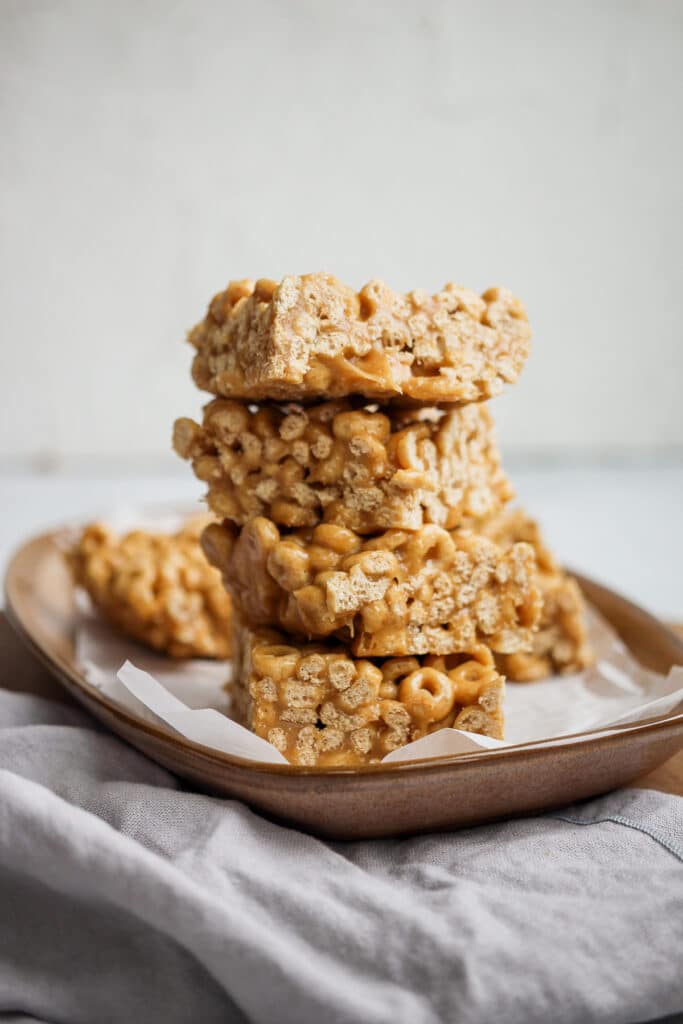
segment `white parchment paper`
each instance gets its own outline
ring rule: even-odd
[[[551,742],[574,733],[604,729],[670,712],[683,702],[683,667],[674,667],[666,678],[641,667],[633,658],[610,627],[591,608],[589,633],[598,657],[595,664],[583,673],[526,684],[508,683],[505,702],[506,736],[505,742],[452,729],[442,730],[393,752],[383,760],[390,762],[500,748],[514,744],[543,740]],[[96,617],[83,602],[76,637],[77,658],[87,680],[120,705],[145,720],[160,723],[191,740],[221,751],[262,762],[287,763],[274,747],[229,719],[229,703],[225,688],[232,669],[229,663],[195,659],[178,662],[150,652]]]

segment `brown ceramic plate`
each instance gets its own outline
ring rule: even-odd
[[[683,747],[683,709],[643,722],[614,728],[609,735],[585,733],[550,744],[528,743],[493,753],[485,752],[349,770],[320,770],[256,763],[211,750],[141,720],[118,707],[84,679],[74,659],[75,591],[56,540],[58,532],[31,539],[15,554],[6,576],[6,612],[23,639],[77,700],[108,727],[156,761],[206,791],[243,800],[269,816],[288,821],[320,835],[342,839],[388,836],[458,827],[550,808],[606,792],[654,769]],[[683,664],[683,642],[654,617],[606,588],[579,576],[584,593],[613,626],[638,660],[646,666],[665,674],[673,664]]]

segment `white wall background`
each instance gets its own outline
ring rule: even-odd
[[[202,316],[208,298],[230,278],[328,269],[357,287],[375,275],[400,288],[436,288],[449,278],[476,288],[507,283],[526,301],[534,332],[534,352],[519,385],[495,403],[507,451],[551,454],[683,450],[683,266],[683,2],[640,2],[393,2],[122,0],[0,0],[0,459],[48,462],[85,456],[160,456],[168,451],[171,421],[200,407],[188,375],[190,351],[182,342],[184,330]]]

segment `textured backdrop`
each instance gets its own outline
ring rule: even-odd
[[[172,417],[200,405],[187,376],[190,352],[181,342],[184,329],[201,316],[207,299],[230,278],[329,269],[356,286],[377,275],[396,287],[437,288],[448,278],[480,289],[494,283],[509,284],[527,303],[535,338],[534,353],[519,385],[495,405],[507,451],[545,453],[666,450],[683,445],[681,303],[681,237],[683,226],[683,4],[679,2],[580,3],[314,2],[75,2],[0,0],[0,458],[23,456],[49,462],[61,457],[166,453]]]

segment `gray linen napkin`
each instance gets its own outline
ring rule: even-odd
[[[241,804],[187,792],[169,773],[97,727],[80,710],[34,696],[0,691],[0,1015],[79,1024],[158,1021],[356,1022],[504,1022],[511,1024],[645,1021],[683,1011],[683,798],[629,789],[557,813],[451,833],[384,841],[330,844],[265,820]]]

